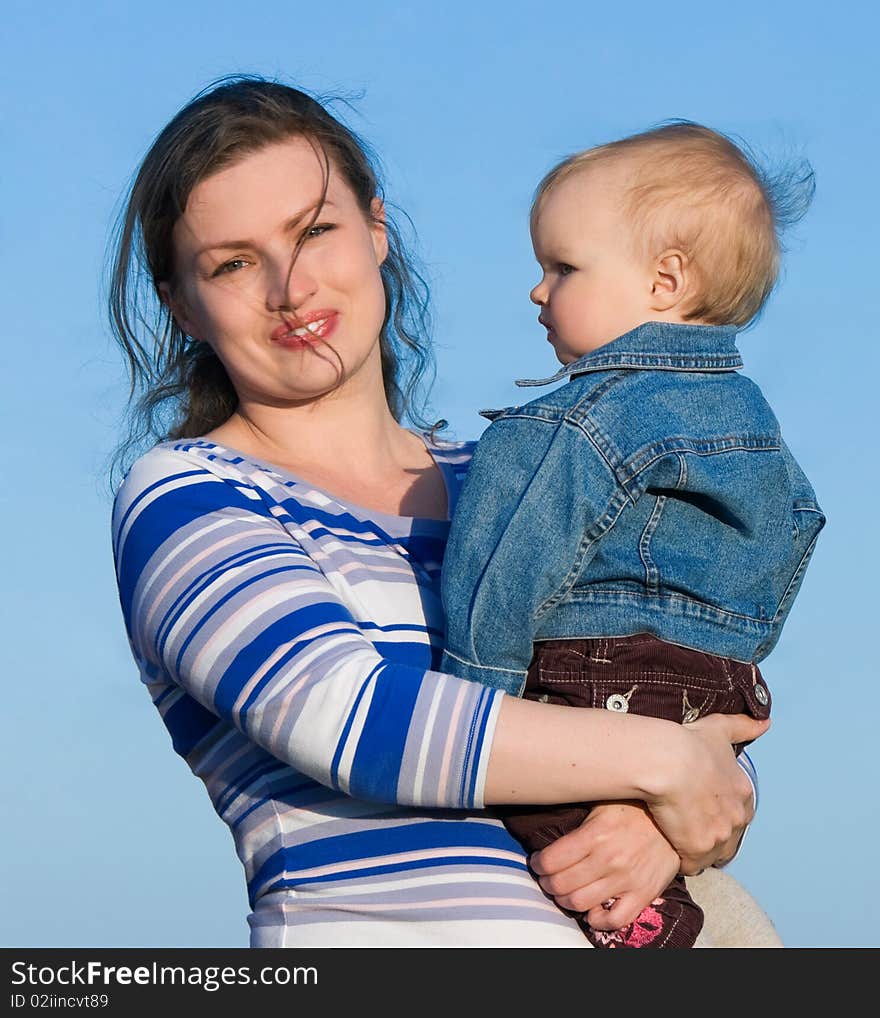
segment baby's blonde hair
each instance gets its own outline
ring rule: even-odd
[[[757,317],[778,281],[782,229],[805,214],[815,188],[813,169],[803,160],[773,178],[763,171],[753,155],[720,132],[689,121],[674,122],[575,154],[556,165],[538,185],[530,214],[533,224],[548,193],[563,180],[594,166],[616,165],[629,174],[623,190],[623,211],[632,225],[641,251],[649,256],[677,247],[686,255],[697,284],[682,316],[687,320],[700,320],[710,324],[745,326]]]

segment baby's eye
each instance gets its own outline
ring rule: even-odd
[[[562,276],[566,276],[574,271],[575,271],[574,267],[567,263],[560,263],[558,267],[559,274]]]
[[[242,268],[248,264],[247,260],[242,258],[235,258],[218,266],[212,274],[213,278],[223,274],[235,272]]]

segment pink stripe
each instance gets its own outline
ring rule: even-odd
[[[458,729],[458,725],[463,709],[467,688],[465,684],[461,684],[457,694],[452,713],[447,723],[447,729],[446,744],[444,749],[443,758],[439,774],[437,792],[447,789],[453,748],[456,740],[455,735]]]

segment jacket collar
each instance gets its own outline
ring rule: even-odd
[[[543,379],[524,379],[516,381],[517,386],[541,386],[587,373],[617,368],[636,370],[664,370],[690,372],[728,372],[743,368],[743,362],[735,345],[736,326],[693,325],[659,322],[648,322],[566,365],[553,375]]]

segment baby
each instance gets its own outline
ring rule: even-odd
[[[550,172],[538,187],[531,214],[532,242],[543,277],[530,294],[562,369],[550,378],[520,385],[566,384],[527,404],[485,414],[492,422],[478,443],[453,520],[441,581],[448,628],[442,670],[539,701],[652,715],[685,724],[714,711],[768,717],[771,698],[757,664],[771,651],[786,620],[825,518],[810,484],[783,441],[778,423],[758,386],[741,374],[735,334],[758,316],[777,280],[783,210],[808,204],[814,184],[811,170],[789,193],[769,182],[750,156],[721,133],[689,122],[677,122],[569,157]],[[632,924],[611,933],[595,930],[584,915],[573,913],[595,947],[690,947],[704,919],[679,876]],[[529,852],[538,850],[582,823],[590,805],[503,810],[504,823]]]

